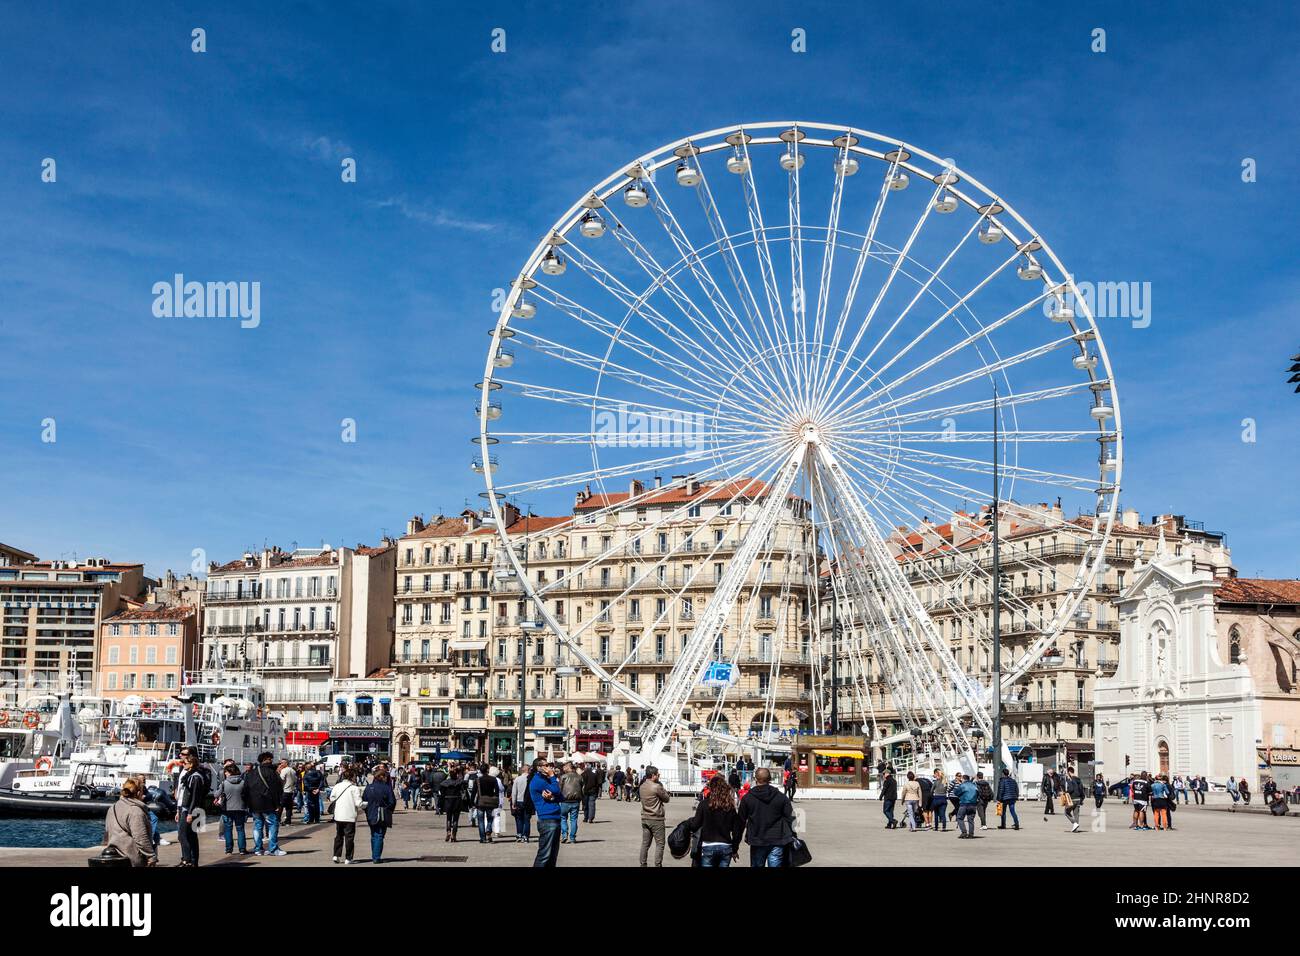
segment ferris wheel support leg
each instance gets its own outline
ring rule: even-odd
[[[692,691],[702,676],[710,651],[725,627],[752,565],[775,527],[805,457],[805,449],[801,444],[790,455],[767,487],[765,501],[699,619],[697,626],[655,701],[653,715],[647,722],[643,736],[642,756],[653,757],[668,750],[673,730],[679,723]]]
[[[915,593],[885,545],[875,524],[847,485],[842,468],[829,448],[818,444],[818,462],[846,513],[844,517],[852,523],[872,564],[884,578],[883,582],[890,606],[880,608],[887,617],[892,616],[899,625],[897,629],[884,628],[887,637],[902,639],[897,650],[924,679],[930,700],[925,702],[939,714],[935,731],[941,734],[941,749],[949,749],[968,772],[973,773],[976,765],[975,753],[960,717],[967,711],[981,732],[987,737],[992,724],[983,701],[971,694],[966,686],[966,680]],[[943,683],[945,672],[964,700],[965,707],[956,706],[947,700]],[[932,653],[940,665],[937,669],[929,657]]]

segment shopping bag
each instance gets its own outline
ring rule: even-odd
[[[1004,807],[1002,801],[997,801],[995,811],[995,815],[1001,817],[1004,811]]]
[[[812,861],[812,855],[805,841],[796,837],[790,845],[788,849],[789,865],[792,867],[797,867],[805,865]]]

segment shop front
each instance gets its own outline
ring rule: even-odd
[[[575,750],[584,753],[588,752],[606,754],[612,752],[614,744],[614,730],[610,729],[579,729],[575,735]]]
[[[869,782],[869,762],[870,746],[862,737],[830,736],[809,736],[797,737],[793,745],[793,758],[799,787],[819,789],[866,789]]]

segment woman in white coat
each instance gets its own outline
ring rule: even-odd
[[[333,851],[333,863],[353,864],[356,825],[360,811],[365,807],[361,788],[354,782],[354,773],[351,768],[345,768],[341,773],[340,781],[333,787],[330,797],[330,807],[336,826]]]

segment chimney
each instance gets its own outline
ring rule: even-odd
[[[410,535],[424,530],[426,526],[421,515],[416,515],[407,521],[407,534]]]
[[[629,486],[629,495],[634,498],[644,493],[645,489],[643,482],[637,479],[631,479]]]
[[[658,489],[662,487],[662,476],[658,474],[654,474],[654,488]]]
[[[698,493],[700,489],[700,483],[697,477],[693,474],[687,476],[686,485],[686,491],[689,496],[692,496]]]
[[[1129,508],[1123,511],[1121,517],[1121,525],[1126,528],[1131,529],[1137,529],[1140,524],[1140,520],[1139,515],[1136,509]]]

